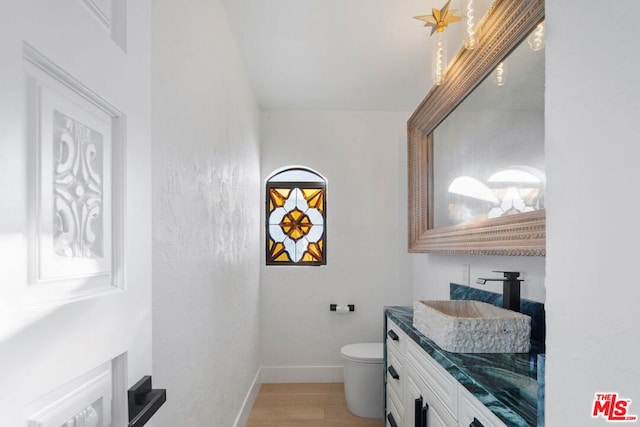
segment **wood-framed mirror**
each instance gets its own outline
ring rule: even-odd
[[[454,131],[446,132],[443,123],[462,102],[467,100],[505,58],[510,56],[544,20],[544,0],[495,0],[480,24],[480,38],[477,47],[472,50],[461,49],[452,60],[441,84],[432,88],[408,121],[409,225],[409,252],[420,252],[450,254],[543,256],[545,252],[544,167],[537,164],[544,161],[544,111],[536,111],[537,121],[542,121],[539,131],[531,130],[528,119],[524,130],[517,130],[510,140],[519,140],[522,146],[497,150],[491,145],[483,146],[473,140],[474,149],[485,157],[491,156],[501,158],[481,173],[448,172],[450,161],[443,160],[439,153],[448,153],[455,158],[463,157],[458,143],[441,141],[446,134],[461,135]],[[508,172],[530,176],[528,185],[505,184],[499,189],[491,179],[496,176],[505,177]],[[533,84],[540,93],[535,96],[525,96],[519,98],[544,105],[544,64],[535,66],[542,75],[542,84]],[[455,174],[477,187],[471,198],[467,191],[456,191],[456,184],[450,180]],[[522,159],[524,147],[530,147],[531,142],[518,136],[532,134],[538,145],[529,156],[536,159]],[[459,121],[449,129],[466,125],[473,130],[489,127],[486,120],[482,125]],[[514,209],[507,208],[503,202],[514,195],[523,200]],[[489,142],[497,144],[504,139],[504,129],[501,134],[489,138]],[[512,116],[500,118],[508,126],[512,126]],[[443,197],[454,197],[467,202],[454,202]],[[506,152],[515,153],[511,158]],[[437,172],[445,168],[447,173]]]

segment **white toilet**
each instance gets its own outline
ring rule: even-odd
[[[344,346],[341,350],[341,356],[344,362],[344,381],[345,397],[348,409],[357,416],[371,418],[382,418],[384,414],[384,394],[383,343],[359,343]]]

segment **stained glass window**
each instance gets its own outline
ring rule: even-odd
[[[326,265],[326,180],[319,174],[307,168],[301,167],[291,167],[276,172],[266,181],[266,265]]]

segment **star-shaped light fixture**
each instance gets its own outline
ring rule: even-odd
[[[456,16],[457,9],[449,9],[451,0],[448,0],[446,4],[440,9],[432,8],[432,15],[423,15],[413,17],[416,19],[426,22],[425,26],[432,26],[431,34],[432,36],[435,32],[442,33],[449,24],[460,21],[463,18],[460,16]]]

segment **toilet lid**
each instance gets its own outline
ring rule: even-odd
[[[341,348],[341,356],[346,359],[362,362],[377,363],[381,363],[383,359],[383,343],[359,343],[355,344],[350,344]]]

